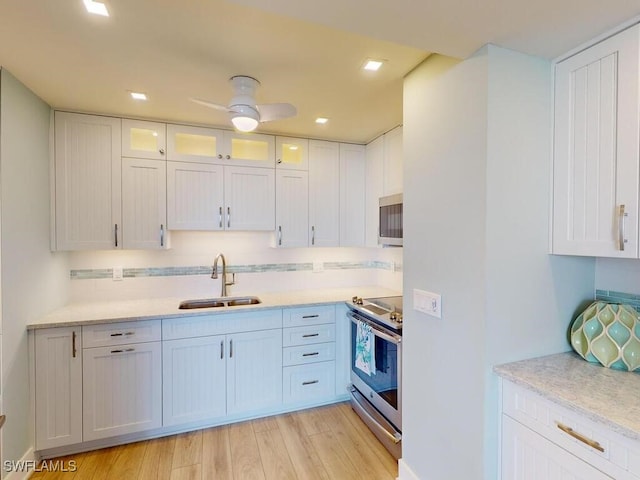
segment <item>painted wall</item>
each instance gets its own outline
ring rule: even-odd
[[[34,444],[31,432],[28,372],[28,353],[26,325],[43,314],[65,303],[68,295],[68,267],[65,254],[52,254],[49,249],[49,219],[50,211],[49,176],[49,140],[50,108],[9,73],[5,68],[0,73],[0,143],[1,279],[2,313],[2,375],[3,407],[8,419],[3,429],[3,460],[20,460]]]
[[[605,258],[598,258],[596,262],[596,273],[595,288],[601,290],[610,290],[623,293],[640,294],[640,260]]]
[[[404,280],[406,304],[404,334],[403,463],[417,478],[436,480],[458,478],[497,479],[497,447],[498,425],[497,380],[490,368],[495,364],[569,349],[564,335],[575,309],[594,294],[594,260],[548,256],[548,225],[551,115],[550,104],[551,69],[546,61],[488,45],[463,62],[433,55],[406,77],[404,88],[405,215]],[[411,310],[411,293],[415,287],[442,294],[442,320]]]

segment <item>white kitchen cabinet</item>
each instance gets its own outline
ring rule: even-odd
[[[35,330],[35,416],[36,450],[65,446],[79,443],[83,440],[82,431],[82,417],[79,413],[82,409],[82,339],[80,327],[61,327]]]
[[[162,249],[168,247],[166,210],[166,162],[154,160],[131,158],[122,158],[122,244],[124,249]]]
[[[167,225],[170,230],[223,230],[225,226],[224,199],[224,167],[220,165],[167,161]]]
[[[308,198],[309,194],[308,171],[277,169],[276,174],[276,247],[307,247],[309,240],[309,232],[308,227],[309,221]]]
[[[557,254],[638,258],[639,150],[640,146],[639,91],[640,26],[636,25],[558,63],[555,68],[555,102],[553,186],[553,218],[552,253]]]
[[[309,226],[310,246],[325,247],[340,246],[340,148],[339,143],[314,140],[309,140]]]
[[[252,167],[275,168],[275,137],[271,135],[252,133],[244,133],[233,131],[224,131],[224,158],[225,164]]]
[[[340,246],[365,246],[365,181],[366,177],[365,150],[364,145],[346,144],[340,144]]]
[[[88,441],[154,429],[162,426],[162,373],[161,342],[149,342],[89,348],[83,349],[83,440]]]
[[[272,407],[282,403],[282,333],[281,329],[239,333],[228,336],[229,354],[227,361],[227,414],[235,414]]]
[[[383,180],[384,164],[384,150],[385,152],[384,134],[366,145],[365,153],[366,163],[365,202],[365,242],[368,247],[378,247],[379,222],[379,198],[384,195],[384,184]]]
[[[403,126],[398,126],[383,135],[384,152],[383,159],[383,196],[395,194],[403,192]]]
[[[262,168],[225,166],[224,172],[225,224],[225,230],[260,230],[273,231],[275,222],[275,170],[271,168]]]
[[[350,375],[351,369],[351,321],[347,314],[350,310],[343,302],[335,306],[336,342],[336,354],[335,358],[336,368],[336,385],[335,389],[337,395],[343,395],[347,393],[347,389],[351,383]]]
[[[506,480],[568,479],[585,480],[614,479],[619,480],[640,480],[640,443],[617,433],[603,424],[594,422],[578,411],[564,407],[530,389],[503,379],[502,390],[501,479]]]
[[[288,137],[279,137],[276,137],[276,168],[281,168],[291,170],[299,170],[308,171],[309,159],[309,140],[307,139]]]
[[[127,119],[122,119],[122,157],[129,157],[162,160],[166,160],[166,124],[162,123]]]
[[[117,118],[61,112],[55,112],[55,229],[55,244],[53,248],[57,250],[98,250],[115,248],[115,231],[121,224],[121,120]]]
[[[218,129],[180,125],[174,124],[167,124],[167,160],[174,161],[198,163],[220,163],[224,158],[224,131]]]
[[[222,335],[163,341],[163,425],[168,426],[221,417],[226,414],[226,362],[225,347],[226,339],[224,335]]]

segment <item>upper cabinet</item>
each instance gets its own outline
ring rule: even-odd
[[[166,156],[166,125],[162,123],[126,119],[122,119],[122,156],[127,157],[142,158],[160,160],[165,160]]]
[[[309,246],[331,247],[340,245],[340,143],[312,140],[309,143]]]
[[[365,242],[365,178],[366,174],[365,155],[365,145],[340,144],[340,246],[364,246]]]
[[[640,26],[636,25],[558,63],[555,69],[555,108],[554,137],[552,254],[638,258],[639,150],[640,146],[639,91]]]
[[[403,129],[400,125],[382,136],[383,140],[383,171],[382,182],[383,190],[382,195],[389,195],[403,192]]]
[[[121,120],[117,118],[61,112],[55,112],[55,236],[53,248],[57,250],[95,250],[116,248],[118,228],[121,223]]]
[[[305,139],[286,137],[276,137],[276,166],[278,169],[297,170],[307,171],[309,167],[309,140]]]

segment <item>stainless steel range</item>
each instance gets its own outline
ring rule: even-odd
[[[391,453],[397,458],[401,457],[402,419],[401,407],[402,389],[401,381],[402,371],[402,296],[363,299],[355,296],[351,302],[347,302],[349,309],[348,315],[351,321],[351,403],[352,407]]]

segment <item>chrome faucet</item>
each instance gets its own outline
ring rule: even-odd
[[[227,286],[234,285],[235,281],[235,273],[232,273],[232,281],[227,283],[226,260],[223,254],[219,253],[215,258],[211,278],[214,279],[218,279],[218,262],[220,258],[222,261],[222,267],[221,290],[221,296],[226,298],[227,294]]]

